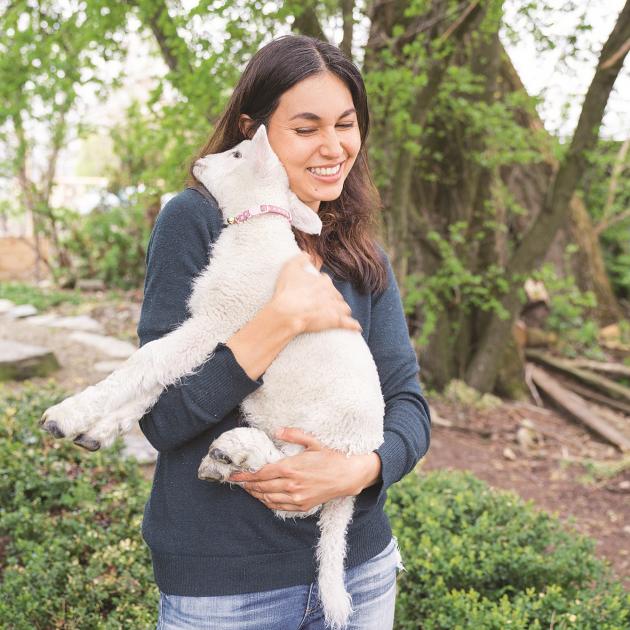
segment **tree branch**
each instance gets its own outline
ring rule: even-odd
[[[153,0],[149,2],[142,2],[138,0],[125,0],[128,4],[137,8],[143,21],[151,30],[155,38],[165,62],[169,68],[175,75],[184,73],[191,74],[192,68],[188,55],[182,56],[181,51],[185,50],[188,54],[188,47],[185,41],[178,35],[176,27],[168,12],[168,8],[164,0]],[[180,54],[176,54],[179,49]]]
[[[619,218],[611,215],[612,208],[614,201],[619,178],[625,169],[625,162],[630,146],[630,138],[627,138],[622,144],[617,155],[612,171],[607,193],[607,197],[602,214],[602,219],[595,228],[596,234],[600,234],[604,230],[608,228],[611,224],[619,222]]]
[[[296,16],[291,29],[304,35],[314,37],[323,41],[327,42],[328,39],[323,31],[315,10],[315,3],[311,0],[303,8],[303,12],[298,16]]]
[[[354,24],[353,13],[355,2],[354,0],[341,0],[343,31],[343,37],[339,47],[349,59],[352,59],[352,52],[353,32]]]

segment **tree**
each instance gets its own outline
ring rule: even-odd
[[[569,148],[561,160],[557,172],[547,193],[545,203],[541,211],[522,239],[506,266],[507,275],[511,278],[522,278],[545,253],[561,224],[566,218],[571,199],[586,168],[586,154],[595,147],[606,104],[613,86],[630,47],[630,2],[626,2],[610,35],[603,47],[593,79],[585,97],[580,117]],[[503,347],[509,337],[512,323],[519,311],[518,286],[514,281],[500,302],[509,315],[504,320],[494,313],[483,334],[478,347],[467,368],[466,375],[467,382],[481,391],[487,391],[493,388],[497,372],[497,363],[491,359],[497,348]]]

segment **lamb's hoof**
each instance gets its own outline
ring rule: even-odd
[[[80,434],[72,441],[76,444],[89,451],[96,451],[100,449],[100,442],[84,434]]]
[[[40,426],[46,431],[56,438],[64,438],[65,434],[54,420],[46,420],[46,415],[45,413],[40,421]]]
[[[198,469],[198,479],[205,481],[218,481],[222,480],[222,476],[204,461],[203,460]]]
[[[218,448],[212,448],[209,452],[209,456],[213,459],[229,465],[233,463],[232,459],[226,454]]]

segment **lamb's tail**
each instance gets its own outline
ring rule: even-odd
[[[350,496],[333,499],[324,504],[319,519],[320,537],[316,553],[318,564],[318,588],[326,622],[332,630],[344,628],[352,611],[350,594],[346,591],[344,583],[344,561],[346,553],[346,533],[348,525],[352,519],[355,498]]]

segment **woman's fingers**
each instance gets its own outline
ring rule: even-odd
[[[292,511],[299,511],[299,505],[292,502],[290,496],[282,493],[263,493],[252,491],[249,493],[262,502],[271,509],[280,509]]]
[[[287,491],[287,480],[278,479],[262,482],[239,482],[240,486],[255,498],[261,501],[267,508],[289,511],[305,511],[304,505],[301,504],[302,497],[297,498]]]

